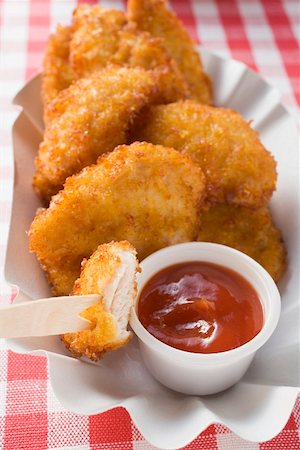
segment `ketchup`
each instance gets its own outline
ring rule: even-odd
[[[145,328],[155,337],[166,344],[182,350],[198,353],[211,353],[227,351],[243,345],[257,335],[263,326],[263,309],[257,293],[250,283],[237,273],[224,267],[210,263],[193,261],[170,266],[156,273],[145,285],[139,297],[138,310],[138,317]]]

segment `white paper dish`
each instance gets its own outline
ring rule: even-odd
[[[64,407],[80,414],[95,414],[117,406],[125,407],[143,435],[152,445],[165,449],[175,449],[187,444],[212,423],[222,423],[242,438],[258,442],[266,441],[278,434],[288,420],[299,391],[299,312],[299,255],[299,203],[297,130],[292,118],[280,102],[278,93],[255,73],[239,62],[225,59],[206,51],[201,53],[205,66],[213,81],[216,104],[238,110],[259,131],[263,143],[274,155],[278,164],[278,185],[271,204],[275,222],[282,229],[289,256],[288,269],[279,286],[282,298],[282,313],[277,329],[266,345],[258,351],[252,364],[244,378],[235,386],[222,393],[206,397],[196,397],[177,394],[165,388],[153,379],[144,367],[135,338],[127,347],[108,355],[96,365],[83,363],[70,357],[57,337],[16,339],[7,341],[13,351],[47,355],[52,387],[57,397]],[[33,161],[42,135],[42,112],[40,96],[40,80],[39,76],[29,82],[17,95],[15,102],[23,108],[13,127],[13,138],[15,157],[15,177],[12,213],[5,271],[7,283],[19,286],[19,301],[47,297],[50,293],[46,280],[34,256],[28,252],[27,231],[40,203],[31,186],[34,169]]]

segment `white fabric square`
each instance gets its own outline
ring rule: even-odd
[[[101,7],[109,9],[113,9],[124,10],[124,2],[121,0],[115,0],[113,3],[109,0],[101,0]]]
[[[48,448],[55,449],[64,448],[72,448],[72,446],[76,446],[81,449],[89,448],[89,420],[88,416],[80,416],[67,411],[59,413],[52,413],[48,414]]]
[[[232,433],[227,433],[229,434],[218,434],[216,435],[218,447],[218,450],[242,450],[240,449],[247,450],[259,450],[260,448],[258,443],[249,442],[242,439],[236,435]]]
[[[51,4],[50,5],[50,19],[51,29],[54,29],[58,23],[67,25],[71,23],[72,17],[72,13],[77,4],[76,0],[52,0]]]
[[[133,450],[158,450],[157,447],[155,447],[150,444],[146,441],[138,441],[134,442],[134,440],[132,444],[133,446]]]
[[[216,17],[218,15],[216,6],[212,0],[203,0],[200,2],[197,0],[193,0],[192,4],[193,6],[194,13],[197,14],[202,17],[204,15],[212,17]]]
[[[1,380],[0,383],[0,418],[4,417],[5,416],[6,408],[6,398],[7,386],[7,382],[3,380]],[[0,352],[3,353],[5,352]],[[0,357],[1,359],[1,355]],[[1,449],[1,445],[0,447]]]
[[[20,0],[15,0],[13,1],[5,1],[3,2],[2,11],[2,16],[5,17],[14,17],[18,16],[23,18],[28,17],[30,5],[28,1]]]
[[[44,395],[46,387],[46,380],[14,380],[8,381],[7,391],[8,397],[6,412],[11,415],[24,414],[30,414],[41,413],[46,412],[46,403]]]

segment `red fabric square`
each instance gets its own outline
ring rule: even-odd
[[[89,417],[90,444],[92,449],[96,449],[94,445],[103,443],[109,444],[130,442],[132,439],[132,430],[130,417],[127,411],[123,408],[116,408],[102,414],[94,415]]]
[[[195,17],[192,11],[192,7],[191,6],[190,1],[185,1],[184,4],[184,9],[182,6],[181,2],[174,0],[170,2],[171,6],[173,10],[177,16],[181,21],[188,32],[194,41],[199,42],[199,40],[197,32],[197,25]]]
[[[96,4],[99,2],[96,0],[77,0],[77,4],[89,4],[94,5],[92,4]]]
[[[31,15],[30,22],[31,22],[31,26],[41,26],[43,25],[48,26],[49,22],[49,18],[46,10],[46,15]]]
[[[41,357],[24,354],[19,354],[8,351],[8,360],[7,379],[8,381],[19,380],[47,380],[48,376],[47,371],[47,361],[45,357]]]
[[[251,46],[247,35],[245,31],[243,18],[240,14],[238,6],[236,0],[232,0],[229,2],[221,0],[216,0],[216,3],[220,17],[220,21],[226,31],[226,35],[227,43],[230,49],[233,58],[239,59],[238,51],[242,46],[246,53],[246,58],[243,58],[243,62],[247,64],[253,69],[257,71],[256,64],[252,52]]]
[[[298,396],[296,403],[293,410],[293,414],[295,422],[297,429],[300,429],[300,396]]]
[[[42,450],[47,448],[47,440],[48,426],[47,413],[35,413],[33,414],[24,414],[7,416],[5,420],[3,450],[19,450],[23,449],[38,450]]]
[[[29,18],[29,33],[27,47],[27,55],[28,55],[26,71],[26,79],[28,79],[35,74],[35,73],[39,68],[42,60],[44,48],[46,43],[48,39],[48,35],[50,31],[50,8],[51,0],[43,0],[43,2],[36,0],[30,0],[29,5],[30,5]],[[35,28],[37,21],[43,27],[44,33],[37,37],[35,33]],[[35,61],[35,55],[36,51],[38,53],[38,57]]]
[[[4,436],[5,424],[5,417],[0,417],[0,448],[3,449]]]
[[[133,422],[131,423],[132,429],[132,440],[133,442],[144,441],[144,437],[143,436]]]
[[[262,6],[264,10],[267,20],[272,30],[275,42],[281,54],[282,59],[287,73],[290,79],[294,76],[294,69],[290,70],[290,66],[288,62],[289,54],[290,51],[293,50],[297,53],[299,53],[299,44],[292,30],[291,25],[289,19],[286,14],[285,10],[281,2],[272,2],[272,6],[267,2],[262,2]],[[297,102],[300,103],[300,95],[296,92],[295,87],[293,82],[291,82]],[[298,57],[298,73],[299,75],[300,66]],[[275,4],[276,8],[274,9]]]
[[[300,449],[300,440],[299,433],[297,429],[297,426],[294,419],[293,413],[292,413],[283,431],[279,434],[273,439],[267,442],[260,444],[260,450],[277,450]]]
[[[48,4],[49,6],[51,0],[27,0],[30,5],[30,9],[29,14],[30,18],[37,16],[39,17],[44,16],[50,16],[50,11],[48,7]]]

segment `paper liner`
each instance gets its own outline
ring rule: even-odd
[[[139,430],[152,445],[165,449],[175,449],[187,444],[209,425],[217,422],[225,425],[242,438],[258,442],[269,440],[281,431],[288,419],[299,391],[299,261],[299,208],[297,130],[293,120],[280,102],[278,93],[255,73],[237,61],[223,59],[207,51],[201,52],[205,66],[213,81],[216,104],[238,110],[259,132],[264,145],[272,152],[278,163],[278,184],[271,205],[276,224],[282,229],[289,256],[288,269],[279,286],[282,296],[282,313],[278,328],[268,343],[258,352],[252,365],[241,382],[223,393],[205,397],[193,397],[175,393],[156,382],[147,371],[141,359],[136,338],[126,347],[108,355],[97,364],[86,364],[69,356],[58,337],[17,339],[7,341],[10,348],[17,352],[30,352],[36,354],[46,354],[48,358],[51,383],[56,396],[63,406],[79,414],[95,414],[120,405],[127,409]],[[15,103],[21,106],[22,110],[13,127],[13,137],[15,157],[15,178],[12,214],[6,264],[6,282],[18,286],[20,292],[17,302],[49,296],[49,287],[34,255],[29,253],[27,231],[40,203],[31,186],[35,158],[43,127],[40,94],[40,77],[36,76],[16,96]]]

